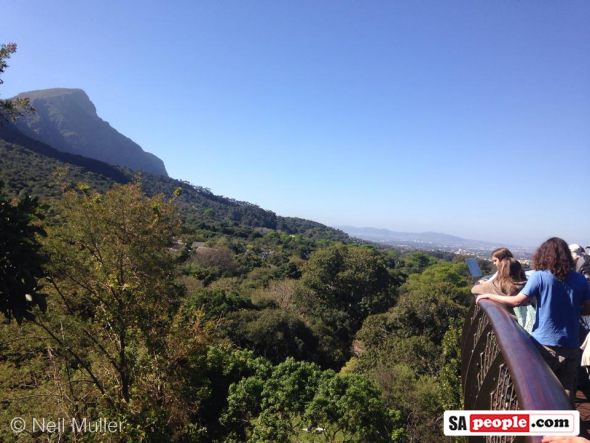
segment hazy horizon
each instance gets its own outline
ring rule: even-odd
[[[214,193],[253,203],[282,215],[306,218],[330,225],[368,226],[402,232],[439,232],[464,238],[533,246],[552,236],[561,236],[569,243],[590,244],[584,164],[590,161],[590,27],[590,4],[579,0],[566,3],[460,1],[456,2],[315,2],[279,3],[266,1],[217,3],[178,2],[172,6],[150,1],[137,5],[109,0],[99,4],[70,1],[52,3],[37,1],[4,4],[5,22],[0,32],[0,43],[17,42],[19,51],[11,58],[0,88],[0,97],[6,98],[25,91],[58,87],[81,88],[89,95],[102,119],[164,161],[170,176],[210,188]]]
[[[427,233],[448,235],[461,238],[465,240],[483,241],[484,242],[501,246],[516,246],[525,247],[533,250],[550,237],[529,240],[529,243],[510,242],[503,239],[494,239],[484,240],[480,238],[473,238],[465,237],[461,235],[433,230],[423,231],[398,231],[391,229],[372,226],[361,226],[339,225],[329,225],[334,228],[346,231],[344,228],[362,229],[371,229],[386,230],[394,233],[417,234],[425,234]],[[586,246],[586,244],[581,244],[581,246]]]

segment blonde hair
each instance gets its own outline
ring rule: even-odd
[[[508,248],[502,247],[493,251],[491,255],[492,258],[495,258],[501,261],[507,258],[514,258],[513,254],[511,252]]]
[[[497,280],[503,293],[509,295],[517,295],[520,289],[516,284],[526,281],[526,276],[519,261],[511,257],[507,257],[499,262]]]

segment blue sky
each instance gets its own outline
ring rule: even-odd
[[[24,91],[56,87],[84,88],[103,119],[164,161],[171,176],[211,188],[213,192],[257,204],[281,215],[304,217],[331,225],[371,226],[401,231],[438,231],[469,238],[534,245],[553,235],[590,246],[590,181],[590,3],[585,0],[563,2],[538,0],[326,1],[65,1],[28,0],[4,3],[0,42],[15,41],[20,46],[3,78],[0,95],[5,98]]]

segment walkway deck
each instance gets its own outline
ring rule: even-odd
[[[580,389],[576,394],[576,408],[580,413],[581,427],[580,431],[580,435],[586,438],[590,438],[590,401],[588,397],[590,397],[590,390],[585,393]]]

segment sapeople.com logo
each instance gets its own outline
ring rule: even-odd
[[[579,411],[444,411],[444,434],[448,436],[476,435],[579,435]]]

